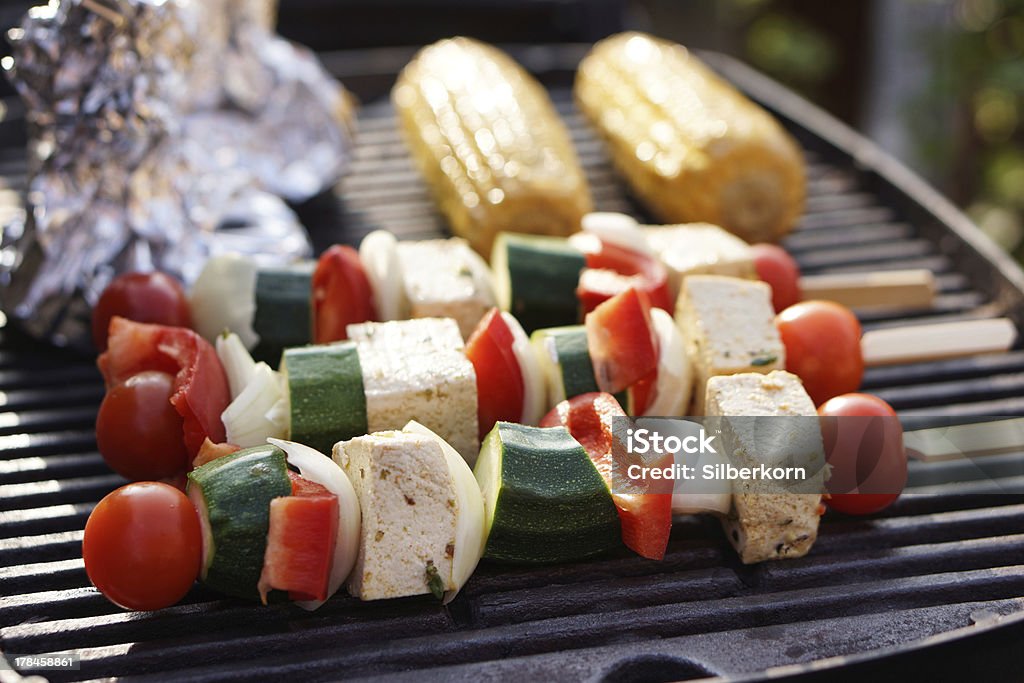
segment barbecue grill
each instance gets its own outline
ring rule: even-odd
[[[82,529],[93,504],[124,481],[109,471],[96,451],[92,425],[104,390],[93,359],[43,347],[8,327],[0,330],[0,594],[0,650],[20,654],[78,651],[82,669],[45,673],[54,682],[122,675],[162,680],[316,680],[385,676],[402,679],[584,679],[618,682],[684,680],[720,675],[739,680],[920,676],[1015,679],[1016,646],[1024,636],[1024,449],[978,461],[911,462],[907,494],[879,517],[854,520],[826,514],[817,543],[807,558],[743,567],[712,518],[679,518],[663,563],[623,553],[583,563],[534,568],[505,567],[484,561],[457,599],[445,608],[427,596],[363,604],[340,593],[313,614],[286,603],[262,607],[224,598],[198,586],[177,606],[155,613],[123,613],[88,585],[81,558]],[[760,75],[718,54],[703,54],[712,66],[779,116],[806,149],[810,178],[806,215],[786,244],[806,273],[927,267],[937,275],[938,294],[931,310],[876,313],[864,317],[864,328],[1005,315],[1024,326],[1024,275],[952,206],[896,162],[835,120]],[[384,226],[406,239],[437,235],[443,227],[398,135],[386,93],[412,48],[323,54],[326,65],[362,98],[358,142],[350,173],[336,189],[297,208],[319,251],[332,242],[356,243],[369,231]],[[1024,414],[1024,350],[999,355],[867,370],[865,388],[891,402],[903,417],[921,426],[942,419]],[[614,173],[603,149],[573,107],[569,85],[585,45],[514,46],[510,52],[547,85],[575,140],[599,209],[643,215]],[[10,102],[9,119],[0,126],[0,170],[8,203],[24,188],[25,163],[17,104]]]

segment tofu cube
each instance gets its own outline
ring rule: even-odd
[[[461,238],[400,242],[397,246],[406,296],[410,304],[411,317],[448,317],[456,321],[463,338],[467,338],[489,309],[497,305],[488,268],[477,253]]]
[[[807,479],[768,480],[750,479],[732,481],[732,508],[722,520],[723,529],[744,563],[804,556],[815,542],[820,518],[818,511],[825,480],[824,449],[815,407],[797,376],[781,370],[767,374],[749,373],[713,377],[707,382],[707,416],[719,416],[723,452],[734,466],[754,468],[763,463],[771,467],[803,467]]]
[[[416,420],[439,435],[455,448],[472,467],[479,452],[477,421],[477,394],[475,369],[463,352],[463,342],[452,320],[420,319],[350,326],[358,348],[366,401],[368,428],[370,432],[400,429],[410,420]]]
[[[693,364],[695,378],[693,414],[704,415],[705,386],[710,377],[748,372],[767,373],[785,367],[785,350],[775,325],[770,286],[762,282],[715,275],[693,275],[686,279],[677,303],[676,318],[686,340],[687,350]]]
[[[442,583],[444,590],[450,590],[456,533],[456,498],[455,487],[439,443],[426,436],[390,430],[359,437],[335,445],[333,456],[351,480],[360,503],[362,522],[358,556],[348,584],[350,593],[361,600],[376,600],[429,593],[431,578]]]
[[[347,330],[349,339],[358,343],[362,346],[370,345],[402,352],[427,349],[460,350],[464,349],[464,341],[457,324],[452,318],[420,318],[416,319],[382,322],[370,322],[348,325]]]
[[[757,280],[752,248],[745,241],[716,225],[705,223],[686,224],[658,226],[644,226],[642,229],[652,250],[661,258],[669,273],[669,283],[674,301],[678,295],[686,277],[697,274],[710,274]]]

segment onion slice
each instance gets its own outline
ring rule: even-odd
[[[404,311],[405,289],[398,249],[397,241],[393,234],[385,230],[375,230],[364,237],[359,248],[359,257],[371,286],[375,307],[382,321],[405,319]]]
[[[514,339],[512,349],[515,356],[523,379],[524,389],[524,401],[521,417],[522,424],[536,426],[544,415],[546,396],[546,381],[530,343],[530,339],[514,316],[507,312],[501,312],[503,319],[513,335]]]
[[[189,298],[193,324],[200,335],[212,342],[226,330],[237,333],[246,349],[255,348],[260,336],[253,330],[253,320],[255,313],[255,294],[257,274],[257,264],[250,259],[234,253],[215,256],[209,259],[192,287]]]
[[[226,438],[229,443],[245,448],[265,443],[268,437],[284,437],[287,431],[282,426],[268,417],[274,407],[281,399],[281,386],[277,374],[264,361],[256,364],[249,382],[241,393],[230,403],[221,416],[226,432]]]
[[[301,476],[323,486],[338,497],[339,521],[334,554],[327,592],[328,598],[338,591],[349,575],[356,561],[359,547],[361,520],[361,510],[354,488],[344,471],[329,457],[307,446],[282,439],[268,438],[267,442],[283,450],[289,463],[297,468]],[[295,602],[305,610],[315,610],[326,601],[310,600]]]
[[[450,602],[469,579],[482,557],[487,538],[483,497],[473,472],[465,461],[454,448],[438,435],[416,421],[410,421],[403,428],[403,432],[419,434],[434,439],[439,445],[444,454],[453,483],[456,497],[456,514],[455,549],[452,564],[451,584],[453,588],[445,593],[444,604]]]
[[[232,399],[237,398],[250,382],[256,367],[256,363],[237,334],[229,333],[216,336],[216,353],[224,369],[228,379]]]
[[[679,417],[685,414],[690,402],[693,381],[691,363],[687,354],[682,334],[670,314],[660,308],[651,308],[652,324],[659,343],[659,353],[654,400],[644,413],[645,416]]]
[[[581,222],[582,231],[596,236],[603,241],[637,252],[648,255],[654,255],[648,243],[646,236],[640,228],[638,222],[629,215],[611,212],[591,212],[583,216]]]

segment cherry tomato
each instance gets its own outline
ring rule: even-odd
[[[828,462],[831,466],[831,477],[827,483],[830,495],[826,502],[831,509],[848,514],[863,515],[875,513],[887,507],[898,498],[907,481],[907,462],[899,420],[891,406],[882,399],[864,393],[851,393],[832,398],[819,407]]]
[[[347,325],[377,319],[371,286],[356,250],[350,246],[334,245],[325,251],[318,261],[312,280],[313,336],[315,344],[347,339]]]
[[[174,392],[174,376],[156,371],[147,371],[132,376],[108,391],[100,407],[97,419],[97,445],[104,459],[112,469],[132,481],[164,479],[189,467],[189,456],[183,440],[183,419],[169,400]]]
[[[672,311],[672,304],[668,281],[668,273],[661,261],[650,255],[629,249],[587,234],[575,239],[573,243],[585,253],[587,267],[581,273],[576,293],[586,314],[606,300],[631,288],[638,289],[646,294],[652,306]]]
[[[649,300],[644,293],[631,288],[602,303],[585,317],[585,325],[588,345],[598,386],[604,392],[615,393],[650,377],[657,370],[658,356],[658,339],[651,320]]]
[[[225,372],[212,345],[193,331],[188,329],[140,323],[116,317],[111,322],[108,350],[99,357],[98,365],[104,377],[108,390],[140,372],[157,371],[175,375],[174,392],[169,400],[184,420],[182,437],[191,457],[196,457],[206,437],[217,444],[226,440],[221,414],[230,402],[231,397]]]
[[[173,487],[158,482],[140,482],[123,486],[103,498],[91,513],[85,527],[83,546],[83,557],[88,578],[109,600],[122,607],[137,610],[154,610],[174,605],[189,591],[200,571],[201,553],[201,532],[197,513],[187,496]]]
[[[778,313],[799,302],[802,298],[799,282],[800,272],[796,261],[782,248],[776,245],[761,243],[752,246],[755,269],[759,278],[771,286],[773,294],[772,298],[774,310]]]
[[[478,431],[481,439],[489,433],[497,421],[518,422],[522,420],[525,394],[525,386],[521,369],[513,351],[514,335],[498,309],[492,308],[478,324],[466,344],[466,355],[475,368],[478,399]]]
[[[114,315],[138,322],[154,323],[179,327],[192,327],[192,321],[188,301],[182,286],[175,278],[161,272],[131,272],[116,277],[102,293],[92,313],[92,333],[94,344],[99,351],[106,351],[109,324]]]
[[[864,368],[860,345],[861,327],[855,315],[846,307],[833,302],[815,300],[802,302],[789,307],[776,317],[776,324],[786,351],[786,369],[800,377],[809,395],[816,405],[838,395],[855,391],[860,386]]]

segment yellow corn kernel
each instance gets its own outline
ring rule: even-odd
[[[543,87],[502,51],[474,40],[460,37],[441,41],[424,48],[401,73],[391,94],[401,126],[413,157],[453,233],[465,238],[481,254],[488,258],[493,240],[498,231],[567,235],[580,230],[580,219],[592,206],[586,180],[567,131]]]
[[[776,241],[790,231],[804,209],[805,177],[802,155],[797,144],[771,115],[734,89],[681,46],[639,33],[622,33],[599,42],[579,65],[574,91],[577,104],[609,146],[614,164],[655,216],[667,223],[704,222],[719,224],[749,242]]]

